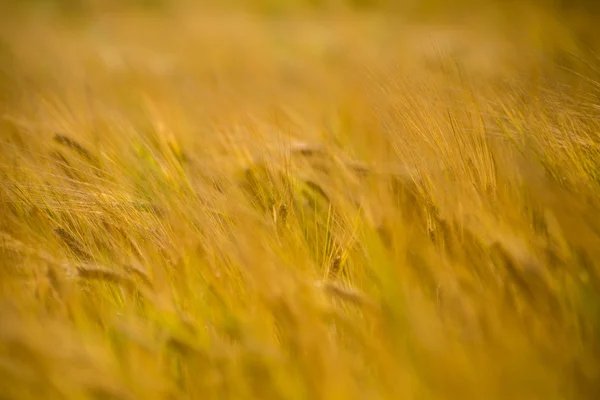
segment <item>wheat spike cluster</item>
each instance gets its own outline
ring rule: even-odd
[[[3,0],[0,5],[0,400],[351,399],[483,399],[600,399],[600,39],[594,5],[567,5],[549,0],[460,2],[426,1],[189,1]]]

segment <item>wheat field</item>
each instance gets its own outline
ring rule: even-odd
[[[55,7],[62,2],[6,2],[0,22],[0,399],[596,399],[600,391],[600,69],[594,23],[583,13],[515,3],[458,13],[430,0],[431,9],[402,13],[385,6],[357,10],[334,1],[319,11],[299,1],[274,9],[271,1],[203,7],[184,0],[165,4],[125,6],[84,0],[77,9]]]

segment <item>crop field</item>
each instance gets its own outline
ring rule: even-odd
[[[600,33],[594,8],[547,1],[410,1],[236,1],[204,3],[189,1],[2,0],[0,10],[0,399],[146,400],[179,399],[408,399],[542,399],[546,400],[595,399],[600,397]]]

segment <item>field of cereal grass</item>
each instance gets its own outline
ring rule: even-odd
[[[301,2],[261,2],[205,7],[186,2],[135,4],[39,1],[24,5],[9,1],[0,26],[0,399],[572,399],[594,399],[600,392],[600,73],[594,28],[583,12],[516,4],[461,13],[429,0],[429,8],[402,12],[385,7],[358,10],[335,3],[317,10]]]

